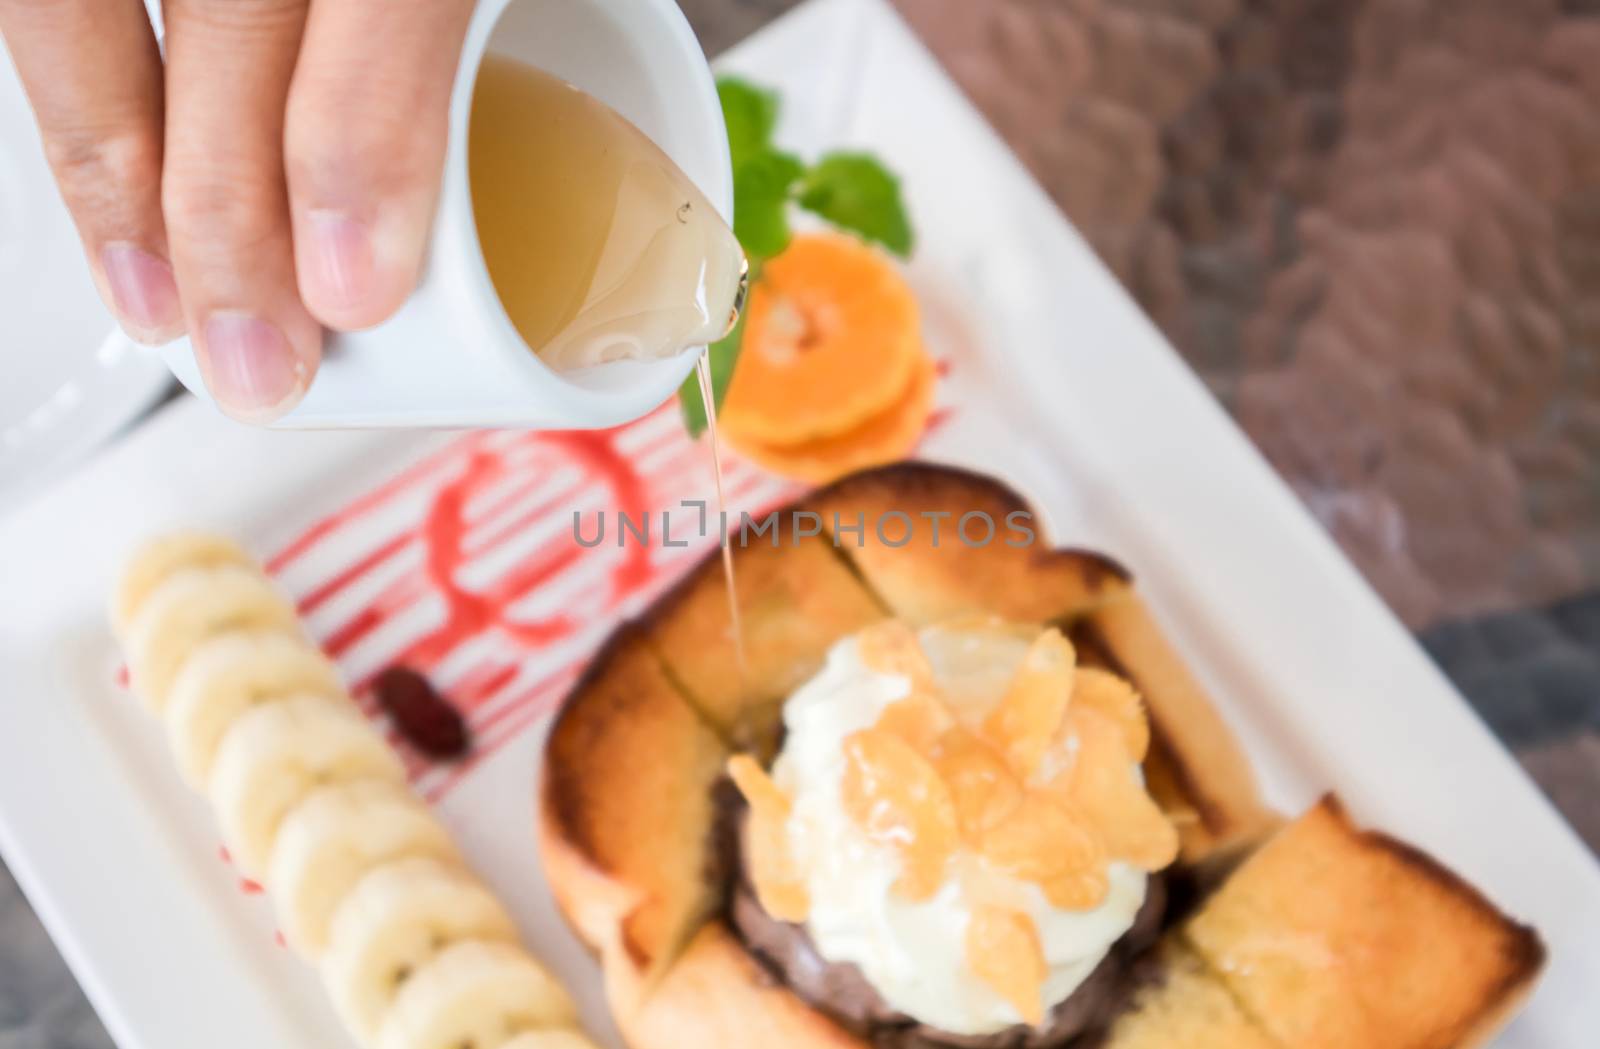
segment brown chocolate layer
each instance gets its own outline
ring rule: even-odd
[[[1064,1049],[1093,1044],[1115,1018],[1140,980],[1148,978],[1147,967],[1134,965],[1156,941],[1165,924],[1167,888],[1164,874],[1151,875],[1145,901],[1128,932],[1120,938],[1082,984],[1036,1027],[1020,1024],[985,1035],[961,1035],[922,1024],[889,1005],[854,964],[830,962],[821,956],[804,926],[775,920],[760,906],[743,863],[740,833],[746,811],[736,790],[718,789],[718,867],[731,878],[728,922],[752,955],[801,998],[878,1049]]]

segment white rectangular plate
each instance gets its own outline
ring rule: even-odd
[[[583,436],[264,433],[229,424],[195,403],[179,403],[0,527],[0,847],[118,1042],[126,1049],[253,1049],[345,1044],[311,971],[274,946],[269,906],[240,892],[203,805],[180,785],[158,730],[112,682],[117,659],[101,611],[118,562],[136,539],[164,527],[195,524],[232,530],[267,554],[353,679],[404,653],[468,701],[482,756],[465,772],[418,769],[417,785],[436,801],[476,865],[513,906],[530,941],[577,988],[592,1030],[611,1039],[592,964],[562,925],[545,890],[532,839],[532,788],[546,714],[596,641],[706,546],[656,550],[631,568],[606,559],[543,566],[504,590],[487,625],[472,598],[549,554],[576,506],[664,507],[705,492],[700,453],[677,435],[671,408],[613,435]],[[1580,1044],[1600,1026],[1600,872],[1591,856],[1194,378],[914,38],[880,0],[815,0],[726,56],[723,66],[784,91],[782,143],[806,155],[847,144],[873,148],[903,174],[920,240],[912,275],[923,298],[928,341],[944,365],[939,422],[922,453],[1002,475],[1038,502],[1057,541],[1103,548],[1127,563],[1247,744],[1270,800],[1291,813],[1336,788],[1361,818],[1430,850],[1547,938],[1553,962],[1530,1006],[1498,1043],[1505,1048]],[[789,489],[736,464],[736,505],[769,506]],[[469,522],[468,550],[450,562],[452,601],[426,557],[460,532],[439,515]],[[428,455],[430,463],[344,517],[351,502]],[[365,569],[329,582],[370,553]],[[320,521],[314,540],[290,544]]]

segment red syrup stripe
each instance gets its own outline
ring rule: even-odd
[[[476,742],[473,761],[451,768],[435,789],[440,798],[462,780],[471,768],[554,708],[621,609],[664,590],[700,557],[653,558],[645,545],[585,549],[569,538],[563,517],[578,499],[610,515],[668,511],[711,486],[705,447],[687,440],[668,407],[627,427],[601,433],[475,434],[453,442],[309,528],[269,563],[277,570],[291,565],[322,580],[302,590],[301,609],[314,612],[343,597],[377,571],[395,572],[394,558],[416,559],[332,627],[320,627],[331,655],[342,657],[384,625],[424,601],[443,600],[445,620],[383,653],[387,663],[403,663],[431,675],[458,651],[469,663],[453,667],[448,691],[472,724]],[[733,460],[729,464],[730,530],[738,528],[740,504],[776,505],[798,489]],[[580,600],[553,600],[513,614],[512,609],[602,556],[594,585],[585,574]],[[570,653],[519,684],[530,656],[562,642],[575,642]],[[495,557],[511,557],[495,578],[468,589],[458,577],[474,565],[493,565]],[[511,546],[541,527],[552,535],[511,556]],[[712,536],[691,536],[694,547],[714,547],[715,510],[707,507]],[[414,760],[412,776],[431,781],[434,767]],[[462,646],[490,636],[497,640],[469,657]],[[535,619],[553,603],[559,610]]]
[[[298,608],[302,615],[310,614],[358,580],[414,543],[417,538],[414,534],[403,532],[392,537],[373,550],[363,555],[350,565],[333,575],[329,579],[304,593],[298,601]]]
[[[561,519],[566,508],[574,505],[573,496],[586,494],[595,487],[592,483],[583,483],[565,486],[553,493],[546,494],[529,505],[514,505],[498,518],[481,522],[465,538],[462,551],[469,557],[488,557],[494,554],[497,547],[512,541],[535,525],[548,521],[562,526],[557,533],[564,540],[567,536],[567,524]]]
[[[460,456],[460,445],[473,439],[469,437],[452,443],[404,469],[388,481],[358,497],[345,507],[314,524],[267,561],[265,567],[269,573],[277,574],[289,563],[302,557],[314,546],[343,525],[364,515],[394,497],[417,487],[434,472],[452,464]]]

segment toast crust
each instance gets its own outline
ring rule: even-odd
[[[1127,570],[1109,557],[1092,551],[1049,547],[1042,518],[1019,494],[993,478],[947,466],[909,461],[852,474],[802,499],[797,508],[814,513],[863,581],[893,614],[917,626],[974,613],[994,614],[1017,622],[1042,624],[1080,615],[1111,597],[1126,593],[1132,581]],[[987,530],[984,519],[993,523],[993,537],[979,545]],[[912,527],[907,537],[896,514],[903,515]],[[963,517],[978,515],[962,533]]]
[[[718,890],[706,876],[705,857],[714,814],[711,792],[729,753],[723,741],[674,687],[640,632],[630,626],[608,640],[570,696],[549,737],[539,793],[538,836],[543,860],[556,901],[578,932],[609,963],[624,963],[641,973],[651,973],[671,958],[693,931],[719,903]]]

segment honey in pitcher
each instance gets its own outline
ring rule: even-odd
[[[599,101],[559,79],[520,62],[490,54],[479,68],[468,132],[469,177],[480,248],[497,294],[523,341],[556,369],[578,368],[618,359],[663,357],[722,338],[733,326],[743,291],[746,259],[734,234],[683,172],[635,126]],[[726,520],[722,467],[708,357],[696,362],[709,425],[710,459],[719,519]],[[723,534],[721,556],[730,614],[730,641],[741,677],[747,664],[730,546]]]
[[[524,341],[549,365],[562,371],[615,360],[658,358],[719,339],[731,327],[744,269],[744,254],[728,225],[681,170],[635,126],[601,102],[561,80],[518,61],[491,54],[483,59],[475,89],[468,132],[468,168],[477,232],[489,276],[508,315]]]

